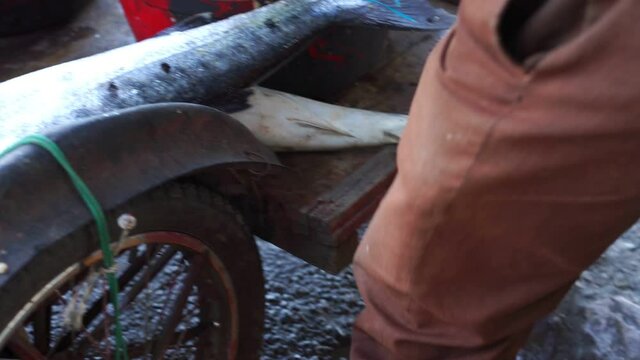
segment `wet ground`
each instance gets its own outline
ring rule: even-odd
[[[584,272],[555,312],[536,326],[525,349],[521,352],[519,360],[605,359],[610,360],[640,360],[640,224],[639,222],[614,243],[591,268]]]
[[[324,359],[329,360],[346,358],[352,323],[355,316],[363,306],[350,269],[344,271],[338,275],[330,275],[294,257],[266,242],[259,242],[259,248],[262,256],[266,282],[266,314],[264,342],[262,360],[287,359]]]
[[[640,360],[640,271],[640,223],[622,236],[590,269],[585,272],[554,313],[535,327],[527,345],[519,355],[518,360]],[[262,360],[301,359],[333,360],[347,358],[350,328],[355,317],[363,305],[356,289],[352,273],[349,268],[337,276],[329,275],[295,258],[267,243],[261,242],[260,249],[263,259],[267,290],[267,314],[265,338]]]

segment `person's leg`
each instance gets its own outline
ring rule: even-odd
[[[366,306],[355,325],[351,354],[353,360],[398,359],[513,359],[535,321],[551,312],[578,276],[640,215],[640,77],[635,64],[640,55],[640,42],[625,35],[640,32],[640,1],[619,0],[591,27],[545,54],[530,71],[514,63],[503,51],[497,28],[506,0],[463,1],[457,27],[430,55],[413,103],[409,123],[399,146],[397,177],[375,215],[354,259],[356,278]]]

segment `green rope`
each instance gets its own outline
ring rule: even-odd
[[[107,224],[106,218],[101,206],[86,184],[76,172],[73,168],[62,150],[51,140],[44,135],[29,135],[0,153],[0,158],[19,147],[29,144],[36,145],[48,151],[65,171],[95,220],[101,249],[103,253],[103,261],[105,269],[112,269],[114,264],[114,257],[110,246],[111,240]],[[118,296],[119,292],[117,279],[115,275],[111,270],[106,273],[109,286],[111,302],[114,308],[116,340],[116,351],[115,355],[117,360],[128,360],[128,356],[120,319],[120,312]]]

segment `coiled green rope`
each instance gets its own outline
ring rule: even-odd
[[[71,165],[64,153],[57,145],[57,144],[45,136],[36,134],[28,136],[24,138],[0,153],[1,157],[21,146],[29,144],[38,146],[49,152],[66,172],[78,193],[85,203],[96,223],[100,246],[103,253],[103,262],[105,269],[112,269],[114,265],[114,257],[110,246],[111,240],[108,228],[105,214],[101,206],[86,184],[76,172]],[[128,360],[128,356],[120,319],[119,295],[118,282],[113,271],[107,271],[107,278],[109,286],[110,295],[110,299],[114,309],[116,344],[115,356],[117,360]]]

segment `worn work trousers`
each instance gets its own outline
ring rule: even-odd
[[[640,0],[619,0],[596,22],[574,38],[548,51],[533,67],[526,69],[511,60],[502,47],[497,29],[506,0],[466,1],[460,8],[458,23],[428,58],[412,107],[408,125],[398,148],[398,175],[375,215],[354,259],[356,280],[367,305],[355,324],[351,356],[355,360],[400,359],[512,359],[525,341],[534,322],[551,312],[577,278],[640,214]]]

